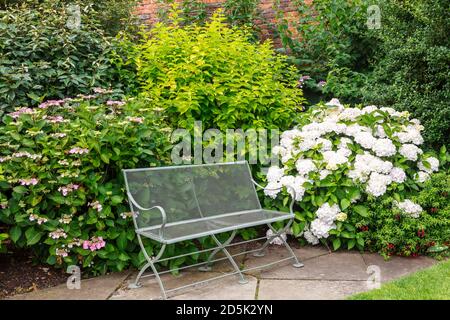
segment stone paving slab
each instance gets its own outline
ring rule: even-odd
[[[169,293],[170,299],[195,299],[199,300],[210,299],[236,300],[253,299],[342,299],[353,294],[368,290],[366,282],[369,276],[367,272],[368,266],[375,265],[379,267],[381,272],[381,281],[385,282],[433,265],[438,261],[427,257],[409,258],[393,257],[387,262],[378,254],[362,253],[355,251],[341,251],[330,253],[326,248],[318,246],[308,246],[300,248],[293,248],[297,256],[306,264],[303,268],[294,268],[291,260],[273,265],[262,271],[246,271],[247,284],[242,285],[237,282],[237,276],[233,275],[192,287]],[[147,277],[140,280],[144,287],[137,289],[128,290],[128,284],[133,282],[138,272],[127,271],[120,273],[115,273],[81,281],[81,290],[70,290],[64,285],[15,296],[9,299],[24,299],[41,300],[52,299],[75,300],[81,299],[98,300],[110,299],[114,300],[151,299],[160,299],[160,291],[159,286],[154,277]],[[178,277],[168,274],[162,276],[166,290],[214,277],[233,270],[227,260],[214,264],[211,272],[202,272],[192,268],[182,271]],[[236,259],[242,268],[254,267],[269,263],[289,256],[288,252],[284,247],[276,246],[269,246],[264,257],[255,257],[251,254]],[[233,248],[232,252],[236,252],[246,248]]]
[[[265,251],[265,255],[262,257],[254,257],[253,254],[248,254],[245,259],[243,268],[246,269],[264,265],[279,260],[290,257],[289,251],[285,248],[283,246],[271,245]],[[304,262],[313,258],[331,254],[326,248],[317,246],[316,247],[310,246],[299,248],[292,248],[296,255],[300,261]],[[295,260],[288,260],[277,264],[274,266],[269,266],[269,270],[278,268],[284,266],[291,266]],[[259,270],[251,270],[246,272],[247,274],[258,275],[265,271]]]
[[[304,268],[294,268],[291,261],[286,261],[279,265],[273,266],[267,269],[254,271],[255,275],[262,279],[294,279],[331,280],[366,280],[368,276],[366,272],[367,268],[365,262],[360,253],[356,252],[342,252],[338,253],[329,254],[321,255],[304,260]],[[274,262],[280,255],[277,251],[273,254],[269,252],[264,258]],[[254,258],[245,264],[246,266],[255,263]]]
[[[203,286],[195,287],[182,295],[177,295],[172,299],[177,300],[254,300],[257,288],[257,279],[254,277],[246,275],[246,279],[249,283],[243,284],[238,283],[238,278],[235,276],[231,276],[218,280],[210,282]]]
[[[276,280],[265,279],[260,280],[258,296],[258,300],[333,300],[344,299],[350,295],[365,291],[367,290],[366,281],[340,281],[318,280]]]
[[[130,272],[126,271],[121,273],[115,273],[84,280],[82,280],[80,289],[73,289],[71,290],[67,288],[66,283],[55,287],[24,294],[16,295],[10,298],[14,300],[104,300],[108,299],[129,275]]]

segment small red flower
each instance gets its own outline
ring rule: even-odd
[[[388,249],[391,250],[395,248],[395,245],[391,243],[388,244]]]
[[[418,230],[417,233],[418,237],[423,238],[425,236],[425,232],[422,228],[422,230]]]
[[[395,217],[395,218],[398,222],[401,218],[401,215],[399,214],[398,213]]]
[[[426,244],[428,245],[426,246],[430,247],[434,246],[437,244],[433,241],[430,242]]]
[[[360,229],[361,231],[365,232],[369,230],[369,227],[367,226],[361,226]]]
[[[415,252],[410,255],[413,257],[418,257],[419,254]]]
[[[437,213],[439,211],[438,208],[434,207],[430,209],[431,213]]]

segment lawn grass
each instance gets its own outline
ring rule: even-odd
[[[450,300],[450,260],[447,261],[442,262],[434,266],[417,272],[410,275],[382,285],[381,288],[354,295],[348,298],[351,300]]]

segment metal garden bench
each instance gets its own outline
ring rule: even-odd
[[[244,272],[253,269],[262,268],[285,260],[294,259],[294,268],[303,266],[285,240],[281,236],[292,224],[294,217],[293,208],[294,200],[291,201],[290,212],[281,212],[263,209],[258,199],[255,186],[262,188],[252,178],[249,166],[246,161],[239,162],[197,165],[188,165],[124,170],[125,183],[137,237],[147,263],[140,271],[134,283],[128,287],[137,288],[141,286],[139,282],[145,270],[149,267],[153,270],[153,274],[148,276],[155,276],[160,287],[163,299],[167,298],[166,293],[233,274],[238,275],[240,283],[246,283]],[[211,251],[207,261],[179,268],[179,270],[189,267],[200,266],[199,270],[204,271],[210,270],[213,262],[228,259],[235,271],[206,280],[168,290],[164,288],[160,275],[174,270],[158,272],[155,263]],[[264,265],[244,270],[240,270],[233,257],[251,252],[256,256],[264,256],[264,250],[275,237],[279,237],[290,254],[289,257]],[[196,239],[210,235],[218,247],[161,259],[167,245],[187,240]],[[271,236],[235,243],[231,243],[238,229],[266,224],[274,231]],[[267,239],[260,248],[232,255],[227,251],[228,247],[263,239]],[[143,244],[142,237],[149,238],[161,243],[161,249],[155,257],[150,257]],[[215,235],[225,232],[232,232],[227,240],[222,244]],[[276,230],[271,223],[289,220],[282,229]],[[213,259],[222,250],[226,257]]]

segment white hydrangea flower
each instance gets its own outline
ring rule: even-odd
[[[356,108],[346,108],[338,115],[338,119],[341,120],[349,120],[353,121],[362,114],[362,111],[360,109]]]
[[[306,175],[313,171],[316,171],[317,169],[317,168],[314,163],[311,159],[300,159],[295,163],[298,173],[302,175]]]
[[[280,168],[277,166],[273,166],[269,168],[267,174],[267,178],[268,182],[279,182],[282,177],[283,177],[284,173],[284,169]]]
[[[299,151],[304,152],[310,150],[316,146],[317,145],[316,140],[307,138],[309,139],[305,139],[298,144],[298,147]]]
[[[264,194],[269,197],[273,199],[275,199],[280,192],[282,187],[281,183],[277,182],[269,182],[264,189]]]
[[[281,146],[274,146],[272,150],[272,154],[280,156],[282,156],[286,155],[287,150],[285,150],[287,149]]]
[[[362,115],[363,114],[367,114],[372,112],[378,110],[378,107],[374,105],[370,105],[365,107],[361,110]]]
[[[362,132],[369,132],[370,130],[369,128],[362,126],[358,124],[353,124],[346,127],[345,133],[348,137],[349,136],[353,137]]]
[[[359,132],[354,136],[355,142],[356,142],[362,146],[364,148],[368,149],[372,149],[375,144],[377,141],[377,139],[373,137],[373,135],[369,132]]]
[[[419,204],[415,204],[415,203],[408,199],[407,199],[402,202],[395,202],[396,205],[401,211],[414,218],[418,218],[423,210],[421,206]]]
[[[339,167],[337,166],[344,164],[348,162],[348,158],[341,153],[334,151],[327,151],[323,153],[324,161],[327,163],[326,168],[328,170],[335,170]]]
[[[307,242],[313,245],[317,245],[319,243],[319,239],[308,229],[303,232],[303,235]]]
[[[288,175],[281,177],[282,178],[278,181],[280,182],[282,186],[287,187],[293,187],[295,182],[295,177],[291,175]]]
[[[319,179],[322,180],[326,178],[330,173],[331,175],[331,171],[326,169],[322,169],[324,170],[320,170],[319,173]]]
[[[313,235],[317,237],[319,239],[324,238],[328,238],[329,236],[329,231],[336,228],[336,224],[329,224],[325,222],[320,219],[316,219],[311,222],[311,224],[310,229]]]
[[[280,239],[280,237],[284,239],[286,242],[287,237],[286,233],[282,233],[279,238],[278,236],[271,239],[270,244],[271,244],[280,245],[278,246],[284,245],[284,243],[282,239]],[[267,239],[271,238],[274,234],[274,232],[270,229],[268,229],[266,233],[266,237]]]
[[[439,161],[437,158],[433,157],[428,157],[427,159],[423,159],[430,165],[430,168],[425,167],[425,166],[421,160],[418,164],[418,167],[419,169],[428,173],[437,172],[439,169]]]
[[[345,137],[341,137],[343,138],[340,138],[340,142],[338,146],[339,149],[348,149],[348,144],[353,144],[353,140],[349,138]]]
[[[320,206],[316,212],[316,217],[324,222],[328,224],[332,224],[336,219],[338,214],[341,212],[339,206],[335,204],[331,206],[327,203],[325,203],[321,206]]]
[[[422,183],[426,181],[430,178],[430,174],[426,172],[422,171],[420,171],[416,173],[414,178],[417,182]]]
[[[412,143],[417,145],[421,145],[424,141],[419,129],[421,126],[420,127],[416,125],[409,125],[405,127],[404,126],[404,131],[394,133],[394,136],[397,137],[400,142],[404,144],[405,143]]]
[[[369,194],[373,195],[374,197],[378,197],[384,195],[387,189],[387,186],[392,183],[392,178],[388,175],[380,174],[374,171],[371,175],[366,187],[366,192]]]
[[[393,182],[399,183],[403,183],[406,179],[406,174],[404,170],[400,168],[396,167],[394,167],[389,174]]]
[[[327,106],[332,107],[338,107],[339,111],[340,110],[344,109],[344,107],[337,98],[334,98],[332,99],[328,102],[326,104]]]
[[[397,150],[395,146],[390,139],[386,138],[384,139],[377,139],[372,148],[373,151],[377,156],[382,157],[389,157],[395,155]]]
[[[418,155],[423,153],[423,151],[415,145],[413,144],[405,144],[400,147],[399,152],[400,154],[409,160],[413,161],[417,161],[418,157]]]
[[[332,150],[332,142],[330,140],[322,138],[316,139],[315,146],[317,146],[321,144],[321,146],[320,150],[323,151],[328,151]]]
[[[390,107],[382,107],[378,110],[384,111],[382,112],[386,112],[390,115],[394,115],[396,114],[396,110]]]
[[[374,135],[379,138],[386,138],[387,136],[383,127],[384,126],[378,125],[377,124],[376,129]]]
[[[294,196],[293,191],[295,192],[295,200],[297,201],[301,201],[303,197],[305,192],[305,187],[304,189],[303,185],[307,180],[302,176],[295,176],[289,175],[281,178],[280,181],[281,185],[285,187],[288,192],[291,196]]]
[[[346,148],[341,148],[336,151],[338,155],[344,157],[348,158],[352,153],[352,151],[350,149]]]

